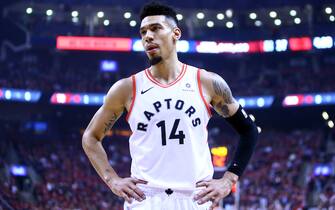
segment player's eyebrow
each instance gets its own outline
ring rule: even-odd
[[[148,25],[147,25],[140,28],[140,32],[147,28],[154,26],[164,26],[162,24],[158,23],[153,23]]]

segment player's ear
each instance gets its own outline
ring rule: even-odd
[[[176,27],[174,27],[173,30],[173,37],[174,41],[175,41],[179,40],[181,36],[181,32],[180,28]]]

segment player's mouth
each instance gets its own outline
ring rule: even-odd
[[[150,44],[146,46],[146,51],[148,54],[152,54],[157,52],[159,48],[160,47],[156,44]]]

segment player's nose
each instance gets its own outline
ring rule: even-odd
[[[144,38],[146,42],[151,42],[155,39],[154,38],[153,34],[149,29],[146,33]]]

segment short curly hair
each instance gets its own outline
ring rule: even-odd
[[[171,19],[178,25],[177,12],[171,7],[158,2],[152,2],[147,4],[142,8],[140,15],[140,20],[142,21],[145,17],[150,16],[159,15],[163,15],[170,19]]]

